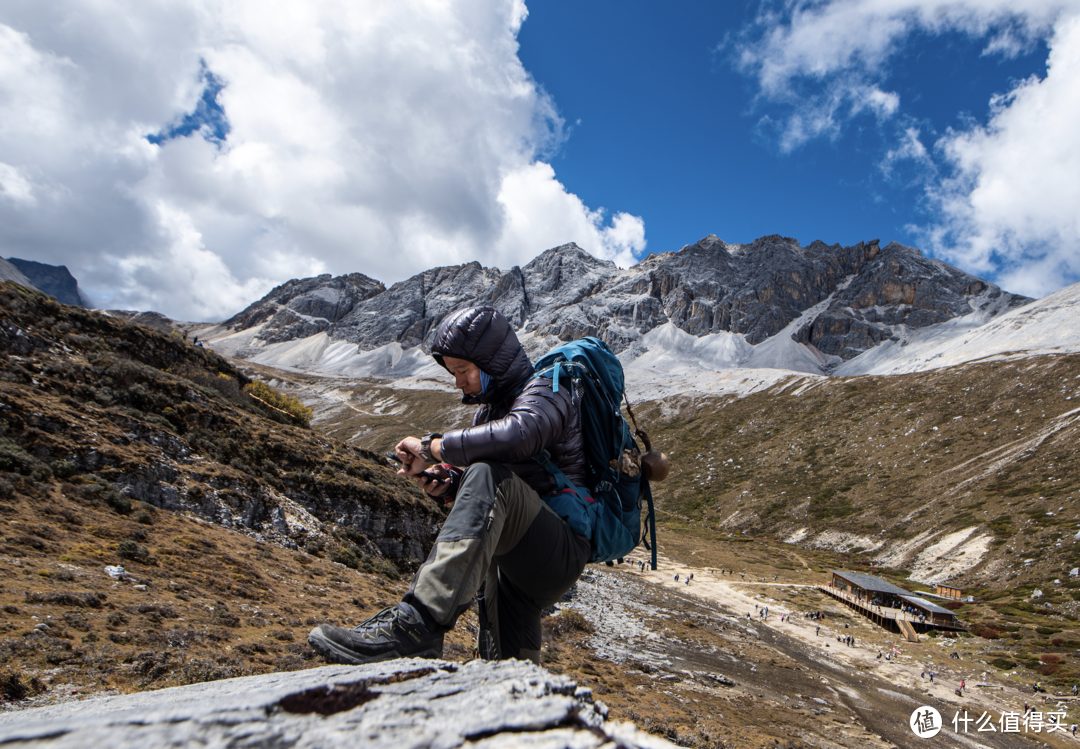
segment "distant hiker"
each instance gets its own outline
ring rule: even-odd
[[[691,572],[688,579],[688,582],[694,578],[694,574],[695,573]]]
[[[815,633],[816,636],[819,636],[820,632],[820,626],[817,626]]]
[[[573,387],[554,388],[551,377],[538,377],[510,322],[493,307],[476,307],[456,311],[442,320],[430,344],[432,358],[452,375],[465,403],[479,405],[472,427],[402,439],[393,450],[402,463],[401,475],[412,477],[429,496],[448,503],[456,498],[426,561],[420,567],[403,599],[349,630],[325,624],[312,629],[307,642],[330,662],[359,664],[401,657],[442,657],[444,634],[452,629],[486,580],[484,596],[496,658],[540,661],[541,611],[557,602],[576,581],[592,553],[591,539],[574,531],[566,519],[589,514],[585,501],[569,490],[560,493],[554,474],[529,457],[543,451],[573,485],[586,486],[587,463],[582,424]],[[548,502],[558,503],[563,512],[555,512]],[[428,469],[436,478],[422,475]]]
[[[685,585],[687,585],[687,587],[690,583],[690,579],[688,576],[685,580]]]
[[[195,337],[194,335],[193,343],[194,345],[198,345],[199,341],[199,337],[196,335]]]
[[[1074,683],[1074,685],[1072,689],[1074,696],[1078,696],[1078,689],[1080,689],[1080,685]]]
[[[203,342],[199,341],[195,343],[196,348],[197,347],[204,347],[204,346]]]
[[[882,657],[882,654],[879,650],[878,656],[877,654],[877,658],[879,661]]]
[[[925,670],[921,672],[920,677],[923,680],[925,680],[926,675]]]
[[[934,681],[934,675],[935,675],[933,671],[929,671],[929,680],[932,684]]]
[[[674,577],[674,581],[677,582],[679,581],[679,577],[680,577],[678,573],[676,573]]]
[[[960,689],[964,689],[966,684],[966,680],[962,679],[960,686]]]
[[[1077,724],[1072,724],[1070,728],[1072,734],[1075,740],[1076,736],[1078,727]]]

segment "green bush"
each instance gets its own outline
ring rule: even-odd
[[[265,404],[292,417],[295,421],[306,428],[310,426],[310,421],[313,413],[311,409],[306,407],[297,399],[280,392],[260,381],[256,381],[244,386],[244,392]]]
[[[119,542],[117,552],[121,558],[143,562],[148,560],[150,555],[147,547],[130,540],[127,540]]]
[[[28,476],[38,467],[43,465],[27,452],[17,443],[7,437],[0,437],[0,471],[6,471]]]
[[[79,472],[78,468],[74,463],[63,460],[57,460],[50,465],[53,475],[61,479],[67,479],[75,475]]]
[[[360,563],[360,555],[358,548],[351,546],[340,546],[336,549],[330,552],[329,556],[332,561],[342,564],[350,568],[355,569],[359,567]]]

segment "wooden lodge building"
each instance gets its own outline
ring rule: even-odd
[[[932,630],[961,630],[966,629],[951,611],[928,601],[892,583],[870,575],[835,570],[831,570],[829,585],[821,588],[825,593],[847,605],[886,629],[903,634],[909,639],[917,633]]]

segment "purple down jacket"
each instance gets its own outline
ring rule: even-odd
[[[481,405],[471,427],[444,433],[441,445],[443,461],[461,468],[482,460],[500,462],[523,479],[543,497],[556,489],[555,480],[532,457],[547,449],[553,461],[574,484],[584,487],[586,467],[583,439],[578,411],[568,387],[553,393],[551,379],[533,379],[533,368],[510,323],[493,307],[475,307],[454,312],[441,322],[432,345],[433,358],[444,367],[443,357],[448,356],[472,362],[494,379],[485,393],[475,396],[463,396],[462,403]]]

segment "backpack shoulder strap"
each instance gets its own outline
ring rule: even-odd
[[[571,483],[566,475],[551,461],[550,454],[545,450],[533,457],[533,460],[542,466],[555,480],[560,489],[573,491],[576,495],[578,488]]]

